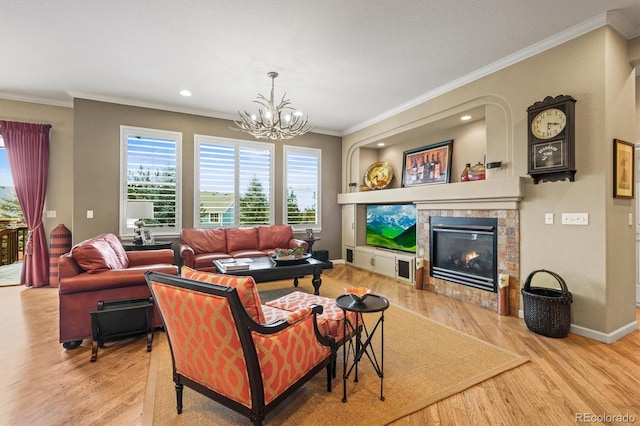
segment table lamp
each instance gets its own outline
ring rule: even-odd
[[[133,244],[142,245],[144,241],[143,237],[144,227],[144,223],[143,219],[149,219],[154,217],[153,202],[147,201],[129,201],[127,204],[127,219],[135,219],[134,225],[136,226],[134,231]]]

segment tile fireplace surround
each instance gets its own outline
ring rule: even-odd
[[[429,225],[431,216],[452,217],[497,218],[498,224],[498,247],[497,260],[498,274],[509,274],[509,316],[518,316],[520,293],[519,223],[519,211],[514,209],[494,209],[464,210],[432,209],[423,205],[418,205],[418,247],[423,250],[422,255],[425,267],[423,289],[459,299],[498,312],[499,303],[498,298],[499,293],[495,293],[440,279],[429,276],[429,260],[430,256]]]
[[[477,289],[468,286],[430,277],[429,272],[430,243],[429,238],[429,220],[431,216],[470,217],[489,217],[498,219],[498,247],[497,262],[498,274],[509,274],[509,315],[517,317],[520,309],[520,219],[519,203],[524,199],[524,177],[516,176],[501,178],[492,178],[488,173],[487,180],[471,182],[456,182],[443,185],[424,185],[416,187],[390,189],[386,190],[338,194],[338,204],[404,203],[411,202],[416,203],[418,214],[417,232],[418,244],[418,258],[423,260],[425,267],[423,289],[469,302],[498,313],[499,304],[498,293]]]

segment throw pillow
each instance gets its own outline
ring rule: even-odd
[[[232,287],[236,288],[241,302],[249,316],[257,323],[262,324],[266,322],[262,311],[261,302],[255,282],[252,277],[236,276],[227,275],[198,271],[182,265],[181,272],[181,277],[203,282]]]
[[[101,238],[94,238],[78,244],[72,250],[72,255],[74,259],[80,267],[89,273],[97,273],[113,269],[119,269],[120,262],[116,254],[108,242]]]
[[[114,252],[120,264],[117,269],[127,269],[129,265],[128,257],[125,250],[120,241],[114,234],[110,233],[105,233],[100,236],[110,245]]]

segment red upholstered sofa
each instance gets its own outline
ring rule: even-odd
[[[294,238],[292,228],[288,225],[272,225],[266,226],[239,228],[183,228],[181,235],[180,256],[184,265],[195,270],[217,272],[213,262],[215,260],[232,257],[239,258],[267,256],[277,248],[291,248],[302,247],[307,251],[308,245],[305,241]]]
[[[60,341],[67,350],[77,347],[84,339],[92,336],[90,312],[96,310],[98,302],[115,300],[150,297],[150,291],[144,276],[145,271],[155,271],[174,275],[178,275],[178,268],[174,263],[174,253],[172,249],[136,251],[126,252],[115,234],[102,234],[74,246],[70,252],[61,256],[59,260],[59,315]],[[156,310],[154,321],[156,325],[161,325],[161,319]]]

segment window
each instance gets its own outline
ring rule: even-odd
[[[8,162],[8,159],[4,142],[2,135],[0,133],[0,187],[14,187],[12,178]]]
[[[15,186],[13,182],[11,172],[9,167],[7,153],[1,133],[0,135],[0,218],[10,219],[4,224],[11,223],[23,223],[24,220],[21,208],[18,201],[15,190]],[[2,229],[2,225],[0,225],[0,229]]]
[[[273,169],[274,145],[263,142],[259,143],[197,135],[195,135],[195,195],[194,222],[196,226],[207,227],[223,226],[228,227],[266,225],[273,223]]]
[[[181,230],[181,186],[180,182],[181,146],[181,133],[125,126],[121,126],[121,180],[120,213],[120,236],[133,236],[133,222],[137,219],[143,219],[146,228],[151,230],[154,235],[179,235]],[[127,201],[140,200],[153,202],[154,218],[127,218]]]
[[[286,193],[285,219],[284,223],[291,225],[295,231],[310,228],[319,231],[321,227],[320,218],[320,201],[321,163],[321,149],[307,148],[284,145],[284,186]]]

